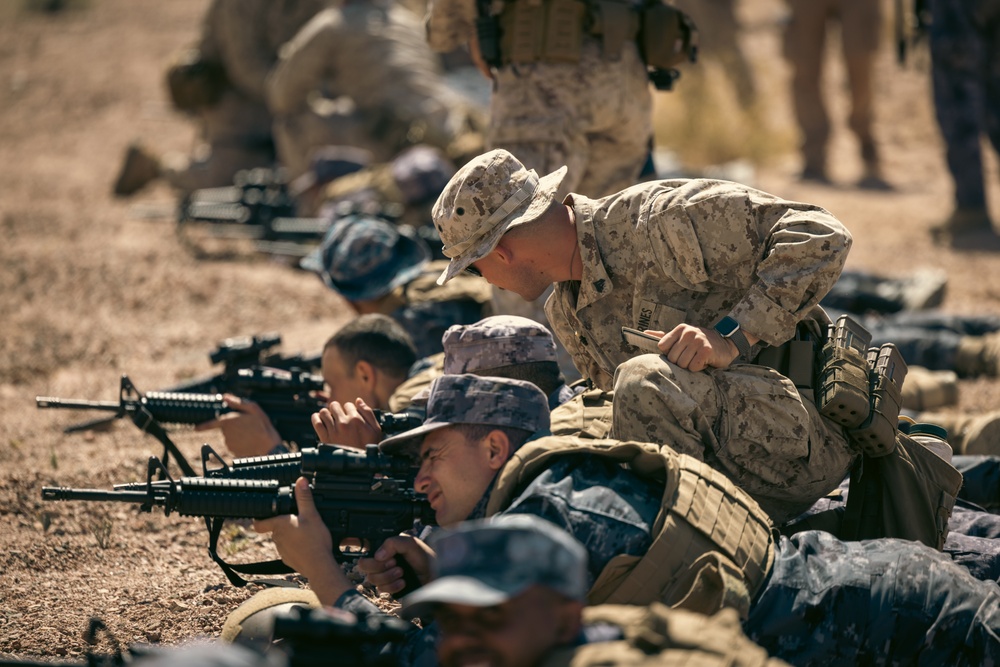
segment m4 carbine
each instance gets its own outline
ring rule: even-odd
[[[82,409],[115,412],[115,419],[128,417],[144,432],[150,433],[164,445],[163,462],[168,463],[172,454],[185,475],[195,475],[194,470],[167,434],[164,425],[198,425],[232,411],[225,403],[221,393],[210,394],[179,392],[149,392],[144,395],[138,391],[127,375],[122,375],[118,402],[65,399],[41,396],[35,398],[38,408]],[[327,405],[324,401],[312,394],[323,389],[324,384],[321,376],[303,372],[258,367],[237,370],[235,380],[231,386],[232,392],[257,402],[266,414],[284,441],[303,447],[317,444],[318,440],[311,423],[311,415]]]
[[[298,453],[238,460],[239,464],[210,472],[209,476],[155,479],[157,473],[167,475],[163,463],[155,457],[149,458],[146,483],[121,485],[113,490],[42,487],[42,499],[54,501],[110,501],[137,504],[142,511],[151,512],[154,506],[163,507],[164,512],[205,518],[210,532],[209,553],[234,585],[242,586],[248,583],[237,574],[276,574],[292,571],[280,561],[245,564],[228,564],[218,554],[217,545],[223,522],[227,518],[261,519],[298,512],[291,483],[301,475],[309,480],[318,512],[331,533],[336,561],[345,562],[370,555],[388,538],[414,528],[415,524],[434,525],[434,514],[425,496],[416,493],[412,487],[417,470],[410,459],[381,454],[376,445],[369,445],[364,453],[331,445],[322,445]],[[360,550],[346,551],[340,545],[352,537],[362,544]],[[417,584],[413,570],[406,573],[408,588]],[[215,455],[210,449],[202,454],[205,461]]]
[[[321,365],[322,354],[302,355],[284,355],[272,350],[281,343],[281,336],[274,332],[256,335],[231,337],[221,341],[209,355],[211,364],[222,364],[222,370],[214,375],[195,378],[158,390],[164,392],[201,393],[230,393],[249,398],[258,391],[278,389],[273,382],[267,381],[258,373],[252,375],[240,374],[241,370],[279,369],[295,373],[318,371]],[[72,425],[64,429],[64,433],[70,433],[105,428],[116,420],[116,416],[91,420]],[[263,382],[256,382],[254,378],[260,378]]]

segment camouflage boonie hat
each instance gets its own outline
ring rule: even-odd
[[[414,205],[432,202],[441,194],[448,181],[456,172],[455,166],[451,163],[441,150],[428,145],[416,145],[400,153],[391,163],[391,171],[394,182],[403,196],[405,205]]]
[[[534,220],[541,216],[555,199],[555,194],[566,175],[567,167],[563,166],[552,173],[540,178],[534,170],[529,170],[508,151],[497,149],[476,157],[465,165],[451,178],[432,209],[432,218],[444,245],[442,253],[452,261],[438,279],[438,284],[442,284],[491,252],[504,234],[511,228]]]
[[[403,599],[401,613],[406,618],[429,615],[438,604],[457,604],[480,607],[499,605],[522,593],[534,585],[545,586],[571,599],[583,601],[588,590],[587,553],[582,544],[565,531],[550,522],[530,514],[507,514],[491,519],[465,522],[453,529],[442,529],[433,533],[428,542],[437,555],[431,563],[432,581]]]
[[[396,287],[407,283],[417,277],[430,260],[430,250],[407,227],[395,227],[379,219],[364,215],[349,215],[333,223],[326,233],[320,246],[300,261],[301,268],[317,273],[326,285],[351,301],[363,301],[376,299],[389,293]]]
[[[379,445],[380,452],[391,454],[412,454],[427,433],[456,424],[476,424],[518,428],[534,433],[549,428],[549,410],[547,398],[534,384],[520,380],[464,374],[460,375],[445,375],[435,378],[432,382],[423,425],[382,441]]]
[[[474,373],[478,371],[541,361],[556,361],[556,346],[551,332],[542,324],[525,317],[505,315],[489,317],[469,325],[453,325],[447,329],[442,339],[445,354],[443,370],[445,374]]]

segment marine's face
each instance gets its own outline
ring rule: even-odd
[[[445,604],[438,608],[434,617],[442,630],[438,646],[439,663],[444,667],[479,665],[494,667],[531,667],[539,663],[546,654],[555,647],[570,643],[579,631],[579,606],[540,586],[534,586],[517,596],[500,605],[485,607]]]
[[[429,433],[424,439],[419,450],[420,467],[414,483],[414,489],[419,493],[426,494],[440,526],[450,526],[466,519],[471,513],[494,477],[495,471],[489,464],[489,452],[483,441],[468,443],[462,433],[451,427],[445,427]]]
[[[518,259],[514,261],[504,262],[496,250],[472,264],[473,271],[498,288],[516,293],[527,301],[534,301],[548,288],[551,283],[547,277],[531,262],[526,259]]]

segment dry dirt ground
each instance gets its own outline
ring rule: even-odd
[[[143,219],[143,210],[170,211],[172,193],[160,186],[127,203],[110,197],[110,187],[127,141],[139,135],[158,150],[188,150],[194,130],[169,108],[162,84],[163,65],[178,47],[194,40],[207,1],[67,0],[64,12],[30,11],[42,0],[4,0],[0,6],[0,401],[0,654],[73,658],[87,650],[82,634],[89,616],[100,616],[118,641],[176,644],[190,637],[217,634],[226,614],[253,591],[231,587],[206,555],[204,527],[195,519],[138,513],[126,505],[42,503],[39,488],[51,484],[101,488],[143,478],[145,458],[160,451],[156,442],[127,423],[90,436],[61,434],[80,414],[35,409],[36,394],[114,400],[120,374],[127,372],[141,389],[161,388],[210,370],[207,354],[223,337],[280,330],[285,352],[313,352],[347,317],[343,304],[313,277],[247,254],[199,256],[177,237],[171,219]],[[859,174],[856,145],[844,129],[843,72],[835,66],[826,83],[836,123],[833,177],[844,186],[822,187],[795,183],[795,153],[781,153],[754,173],[755,185],[787,197],[820,203],[849,225],[856,241],[848,267],[900,276],[924,266],[945,269],[949,277],[946,311],[1000,313],[1000,254],[989,250],[957,252],[932,246],[927,229],[949,212],[951,190],[930,108],[926,59],[901,71],[886,46],[878,67],[878,133],[895,193],[860,192],[846,185]],[[766,121],[774,133],[790,133],[786,81],[776,41],[781,6],[779,0],[743,0],[742,15],[754,27],[745,38],[763,82]],[[998,384],[982,379],[962,383],[960,408],[980,411],[998,408]],[[269,543],[237,525],[231,552],[245,555],[270,551]],[[193,458],[205,437],[182,432],[174,439]],[[1000,204],[995,167],[990,194]],[[669,97],[659,100],[661,108],[679,103]]]

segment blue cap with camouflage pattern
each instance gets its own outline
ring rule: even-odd
[[[438,284],[442,284],[491,252],[505,233],[511,228],[538,219],[554,201],[558,190],[567,173],[566,165],[540,178],[534,170],[529,170],[507,150],[496,149],[472,159],[451,178],[432,209],[433,222],[443,242],[443,254],[452,261],[438,279]]]
[[[431,386],[423,425],[382,441],[378,446],[382,453],[413,455],[428,432],[456,424],[477,424],[516,428],[535,433],[549,428],[550,416],[547,397],[531,382],[495,377],[482,377],[470,374],[458,375],[443,375],[434,379]]]
[[[408,618],[430,615],[438,604],[455,604],[484,607],[501,604],[536,585],[545,586],[571,599],[583,601],[588,590],[587,553],[582,544],[565,531],[550,522],[531,514],[506,514],[490,519],[465,522],[452,529],[441,529],[433,533],[427,543],[437,553],[431,564],[432,582],[403,598],[401,614]]]
[[[350,215],[334,222],[327,231],[320,246],[300,261],[301,268],[317,273],[326,285],[351,301],[364,301],[380,298],[399,286],[409,282],[419,275],[430,259],[430,250],[408,227],[396,227],[376,218],[363,215]]]
[[[466,325],[453,325],[447,329],[442,339],[445,354],[443,370],[445,374],[475,373],[485,370],[534,362],[557,361],[554,337],[546,326],[529,318],[509,315],[497,315]]]

